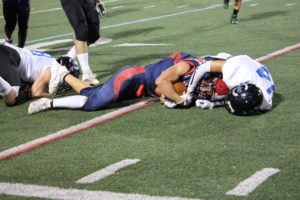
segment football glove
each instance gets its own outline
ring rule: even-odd
[[[103,2],[99,3],[98,3],[96,7],[96,9],[98,13],[100,18],[103,18],[106,14],[106,10],[105,6]]]
[[[214,107],[214,103],[208,100],[201,99],[197,99],[199,100],[196,100],[195,104],[197,105],[195,106],[201,109],[212,109]]]
[[[171,108],[172,109],[176,107],[177,105],[174,101],[167,99],[165,99],[164,104],[164,106],[168,107],[166,108]]]
[[[183,101],[180,105],[185,106],[185,107],[189,105],[192,101],[193,97],[188,93],[184,92],[183,95],[179,96],[181,97]]]

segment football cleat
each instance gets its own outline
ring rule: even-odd
[[[59,87],[63,82],[65,80],[63,80],[66,75],[70,73],[65,66],[57,65],[51,67],[51,78],[49,84],[49,94],[56,94],[57,91]]]
[[[237,18],[237,15],[233,14],[232,14],[230,18],[230,22],[233,24],[238,24],[239,22]]]
[[[100,82],[96,79],[96,75],[94,73],[90,72],[88,73],[83,73],[82,78],[82,80],[91,85],[98,85]]]
[[[5,41],[7,43],[12,44],[13,43],[13,39],[6,38]]]
[[[40,99],[35,101],[31,103],[30,104],[28,108],[28,112],[26,113],[31,114],[32,114],[40,112],[51,108],[52,107],[51,103],[52,105],[52,99],[46,98],[42,98]]]
[[[229,5],[229,0],[224,0],[223,4],[223,8],[226,9],[228,9]]]

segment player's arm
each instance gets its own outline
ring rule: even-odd
[[[47,92],[45,92],[45,90],[48,86],[51,76],[51,71],[50,67],[49,67],[45,69],[33,84],[30,91],[30,96],[31,98],[42,97],[46,97],[51,95]]]
[[[212,60],[214,61],[209,61],[202,64],[198,67],[197,68],[193,73],[189,83],[187,91],[188,93],[192,93],[194,90],[197,84],[203,76],[205,73],[210,72],[217,72],[221,73],[222,72],[222,68],[225,62],[226,61],[216,60]]]
[[[182,62],[180,62],[175,65],[162,72],[160,76],[157,78],[155,82],[157,86],[160,90],[163,95],[167,98],[172,100],[177,104],[178,104],[182,103],[183,99],[177,94],[173,86],[173,83],[177,81],[178,79],[189,71],[190,71],[191,67],[188,63]]]

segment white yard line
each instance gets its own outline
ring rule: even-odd
[[[4,183],[0,182],[0,194],[12,195],[26,197],[32,197],[52,199],[61,200],[201,200],[199,199],[193,199],[177,197],[152,196],[135,194],[131,194],[117,193],[105,191],[94,191],[75,189],[67,189],[56,187],[51,187],[45,186],[24,184],[14,183]]]
[[[152,43],[121,43],[123,44],[114,45],[114,47],[130,47],[145,46],[164,46],[173,45],[173,44],[157,43],[158,44]]]
[[[86,184],[87,183],[93,183],[114,174],[119,170],[128,166],[138,163],[141,160],[137,159],[126,159],[108,166],[87,176],[84,177],[76,181],[76,183]]]
[[[49,12],[53,11],[62,10],[62,8],[52,8],[50,9],[37,11],[33,11],[29,13],[32,14],[42,13]],[[0,19],[4,18],[4,16],[0,16]]]
[[[246,196],[253,191],[268,178],[273,175],[281,171],[279,169],[269,168],[265,168],[260,171],[257,172],[250,177],[238,184],[235,188],[231,190],[226,193],[227,195]]]

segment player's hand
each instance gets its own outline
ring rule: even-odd
[[[196,100],[195,104],[197,105],[195,106],[201,109],[212,109],[214,107],[214,103],[208,100],[201,99],[197,99],[199,100]]]
[[[165,99],[164,102],[164,106],[168,107],[166,108],[171,108],[172,109],[176,107],[177,106],[176,102],[168,99]]]
[[[192,101],[193,97],[189,94],[191,93],[188,93],[184,92],[183,95],[180,96],[182,100],[182,103],[179,105],[185,106],[185,107],[189,105]]]

